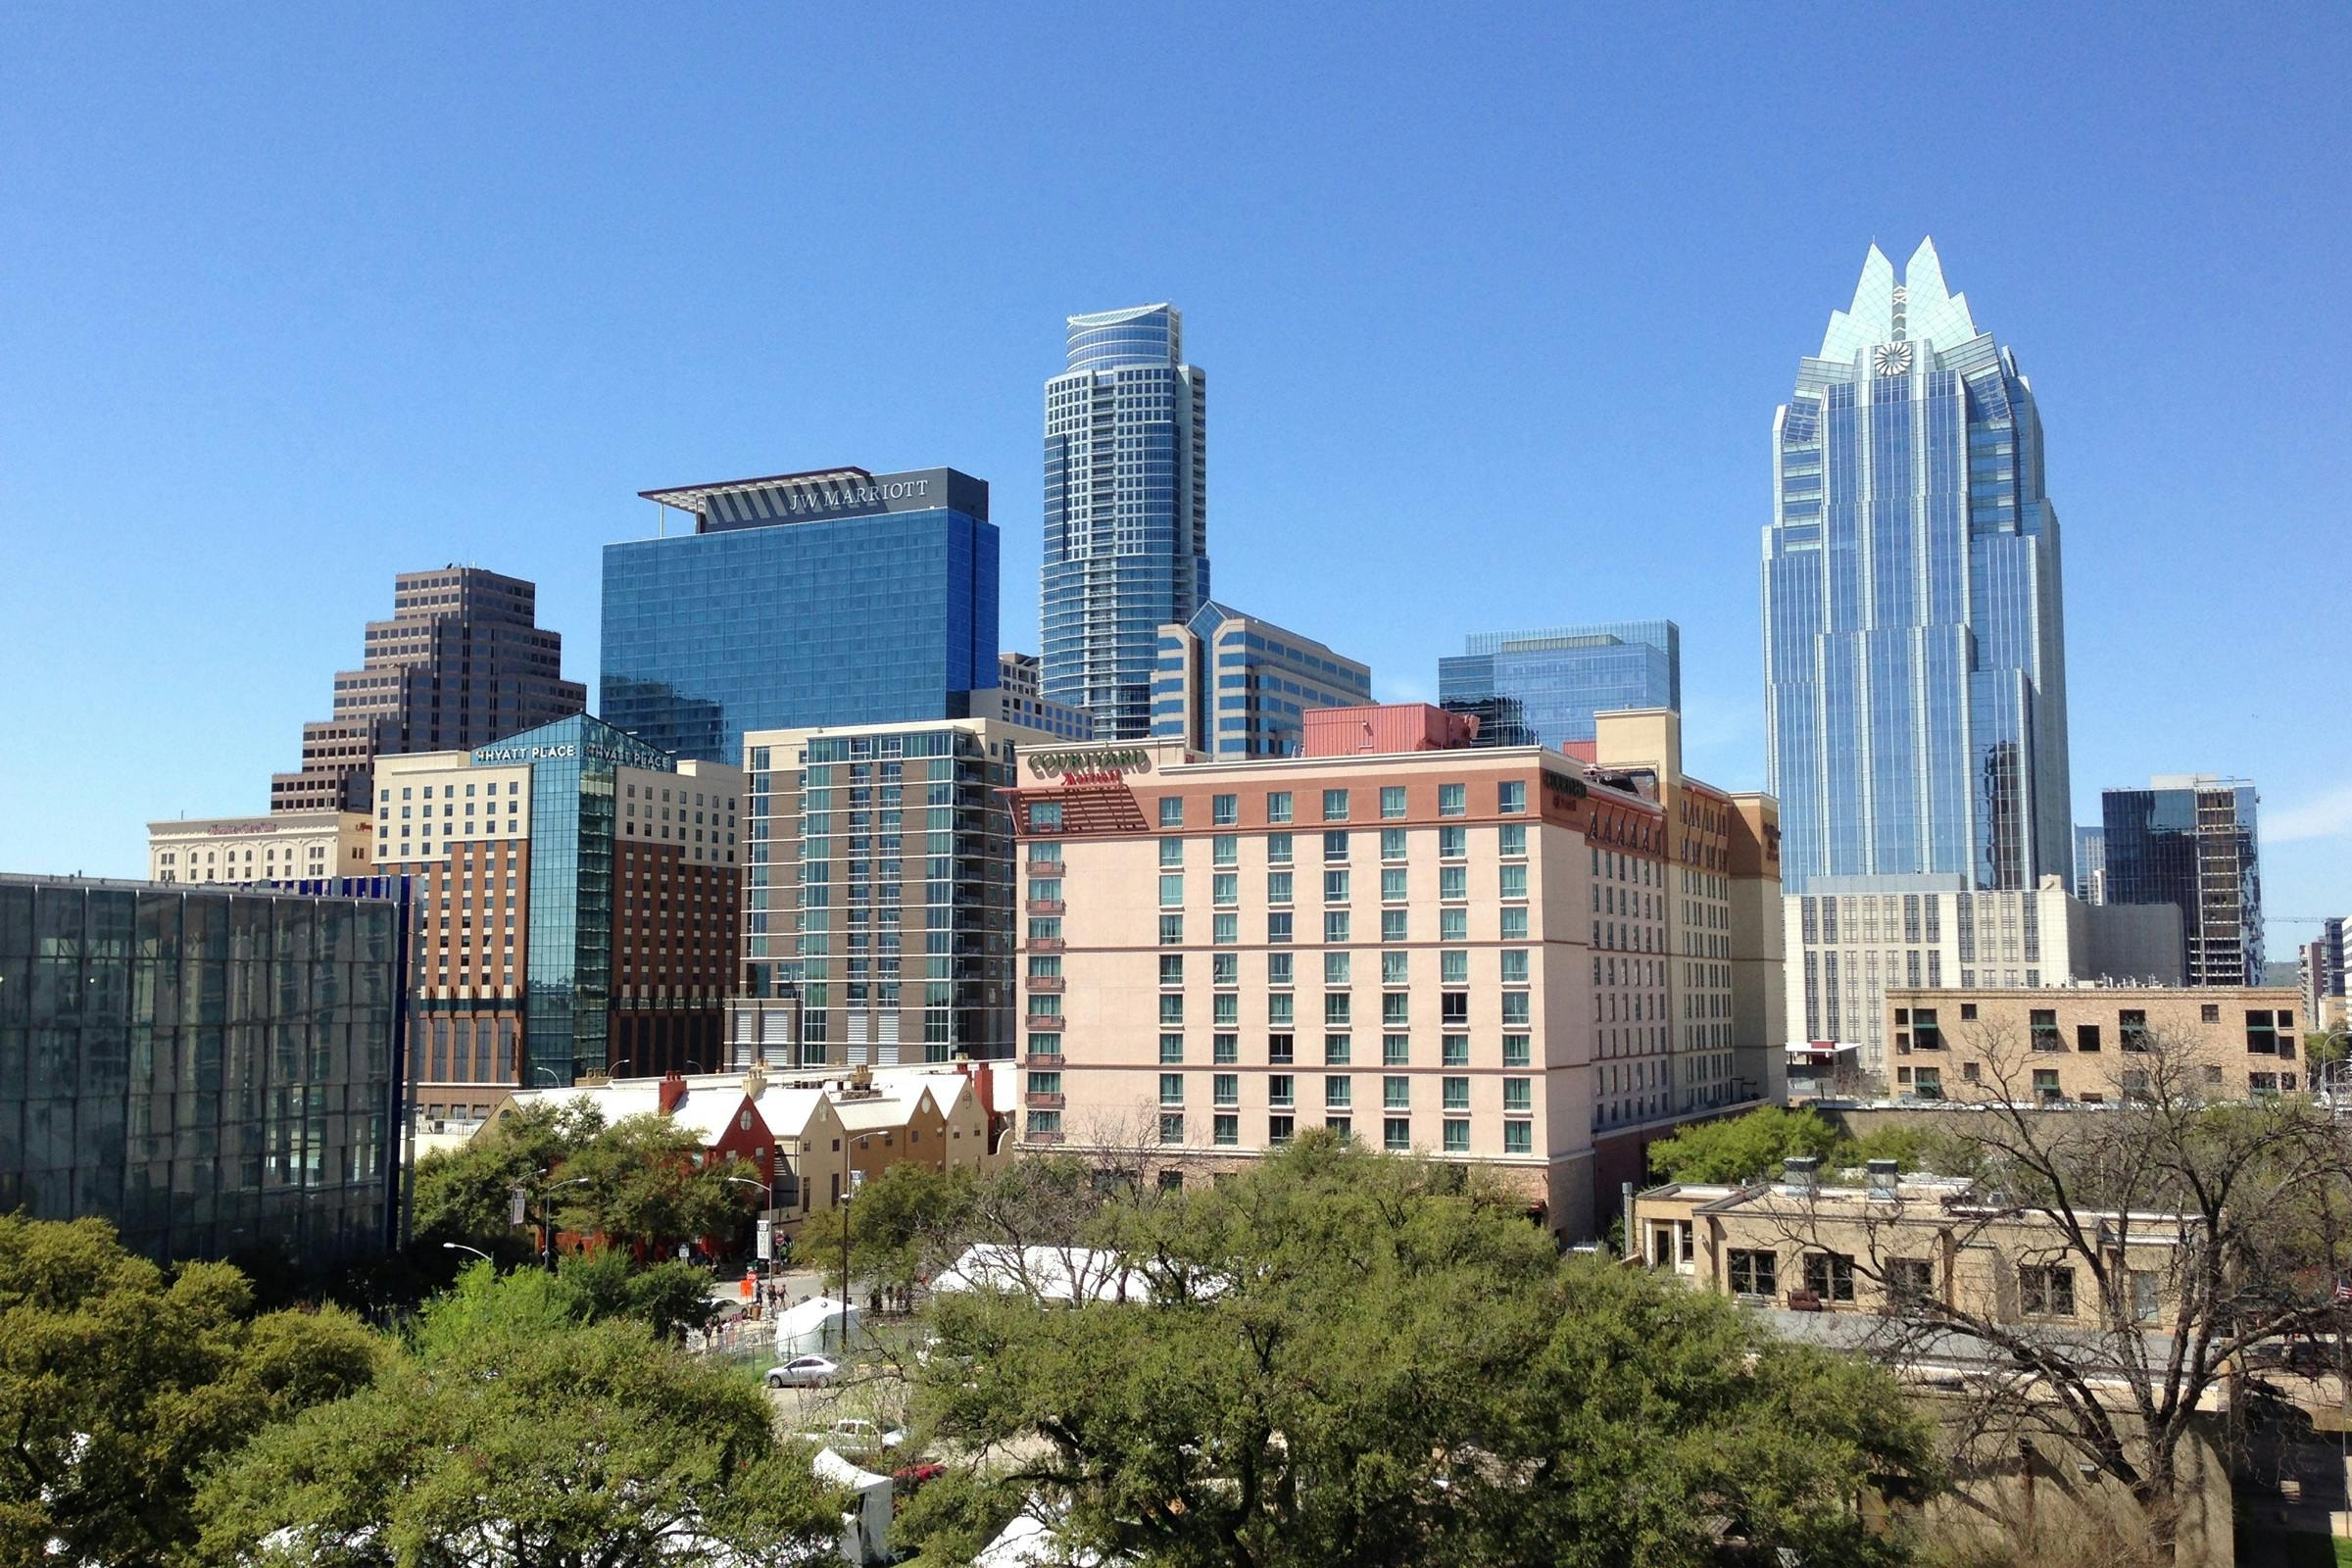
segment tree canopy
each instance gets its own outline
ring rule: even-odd
[[[838,1289],[843,1224],[850,1226],[852,1277],[901,1291],[932,1276],[954,1258],[969,1226],[974,1188],[971,1172],[960,1167],[943,1171],[911,1160],[890,1165],[857,1187],[853,1200],[813,1214],[804,1226],[795,1254],[803,1264],[828,1268]]]
[[[218,1563],[345,1568],[445,1568],[481,1564],[562,1568],[760,1563],[806,1554],[839,1529],[833,1502],[812,1481],[805,1452],[776,1441],[765,1396],[739,1374],[662,1348],[643,1324],[623,1318],[577,1324],[564,1282],[531,1270],[500,1277],[478,1264],[452,1294],[425,1308],[412,1354],[396,1359],[369,1389],[266,1431],[214,1477],[204,1492],[203,1558]]]
[[[195,1476],[267,1426],[368,1385],[386,1355],[380,1341],[355,1316],[342,1310],[253,1312],[251,1288],[238,1270],[224,1263],[190,1263],[171,1274],[120,1248],[110,1227],[92,1218],[62,1225],[0,1215],[0,1428],[13,1436],[0,1449],[0,1561],[140,1566],[170,1561],[195,1540]]]
[[[559,1229],[601,1237],[612,1247],[649,1255],[666,1245],[731,1235],[760,1198],[757,1188],[733,1185],[728,1178],[759,1178],[755,1168],[740,1159],[705,1164],[699,1136],[656,1113],[629,1117],[607,1126],[593,1106],[531,1106],[502,1119],[457,1151],[436,1151],[418,1161],[415,1179],[415,1236],[420,1249],[456,1241],[513,1262],[528,1256],[535,1245],[541,1195],[548,1195]],[[529,1222],[519,1230],[511,1223],[511,1196],[518,1186],[531,1196]]]
[[[920,1494],[903,1525],[929,1562],[965,1562],[990,1530],[1022,1506],[1051,1508],[1065,1548],[1185,1564],[1686,1563],[1707,1562],[1728,1540],[1852,1564],[1895,1560],[1900,1541],[1866,1532],[1850,1504],[1862,1488],[1915,1496],[1936,1478],[1928,1430],[1878,1368],[1829,1360],[1772,1340],[1728,1302],[1590,1258],[1559,1259],[1517,1195],[1458,1169],[1367,1152],[1317,1135],[1219,1187],[1100,1204],[1076,1238],[1113,1246],[1142,1272],[1151,1300],[1056,1306],[1024,1290],[944,1296],[932,1305],[936,1344],[917,1376],[917,1424],[960,1451],[1000,1456]]]
[[[1786,1158],[1809,1155],[1828,1159],[1839,1145],[1838,1130],[1811,1109],[1766,1106],[1740,1115],[1690,1124],[1649,1147],[1651,1169],[1667,1180],[1706,1183],[1735,1183],[1773,1175]]]
[[[1932,1169],[1958,1174],[1971,1156],[1968,1141],[1941,1127],[1912,1123],[1884,1125],[1853,1139],[1809,1107],[1764,1106],[1736,1116],[1690,1124],[1649,1147],[1650,1167],[1662,1180],[1731,1184],[1775,1177],[1788,1157],[1815,1156],[1831,1171],[1859,1168],[1872,1159],[1891,1159],[1904,1171]]]

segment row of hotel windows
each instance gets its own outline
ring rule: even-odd
[[[1439,1152],[1448,1154],[1469,1154],[1471,1123],[1468,1117],[1442,1118]],[[1408,1152],[1416,1150],[1409,1117],[1383,1117],[1383,1147],[1393,1152]],[[1219,1149],[1241,1147],[1239,1112],[1213,1112],[1210,1118],[1210,1145]],[[1528,1155],[1533,1153],[1532,1122],[1505,1118],[1502,1127],[1504,1155]],[[1062,1137],[1061,1111],[1036,1110],[1028,1112],[1027,1127],[1031,1139],[1054,1143]],[[1178,1110],[1158,1115],[1157,1138],[1161,1146],[1180,1147],[1188,1144],[1186,1115]],[[1295,1114],[1273,1113],[1267,1117],[1265,1146],[1278,1149],[1292,1143],[1296,1128]],[[1321,1124],[1344,1137],[1353,1137],[1353,1117],[1327,1112]]]
[[[1448,903],[1466,903],[1470,897],[1467,866],[1440,866],[1439,899]],[[1498,867],[1497,897],[1524,902],[1528,897],[1528,867],[1523,864],[1504,864]],[[1211,878],[1211,906],[1238,908],[1241,905],[1239,872],[1215,872]],[[1325,871],[1321,890],[1325,905],[1346,904],[1351,900],[1351,874],[1345,869]],[[1187,903],[1183,873],[1162,874],[1158,880],[1158,903],[1162,908],[1180,908]],[[1034,902],[1056,903],[1064,897],[1061,878],[1032,877],[1027,897]],[[1279,906],[1293,903],[1293,872],[1269,872],[1266,902]],[[1379,901],[1402,905],[1408,897],[1402,870],[1383,873]]]
[[[1287,866],[1295,861],[1296,834],[1286,831],[1250,836],[1265,846],[1268,865]],[[1441,859],[1463,859],[1467,858],[1469,828],[1461,825],[1440,825],[1436,830]],[[1380,858],[1387,862],[1406,861],[1413,829],[1386,828],[1380,830]],[[1497,850],[1500,857],[1515,858],[1527,856],[1527,826],[1523,822],[1497,825]],[[1242,834],[1218,834],[1210,837],[1212,867],[1239,867]],[[1332,829],[1321,833],[1323,861],[1348,861],[1355,839],[1349,829]],[[1163,869],[1182,869],[1188,845],[1199,840],[1177,835],[1158,838],[1158,862]],[[1058,867],[1062,862],[1062,844],[1039,843],[1030,846],[1030,866]]]
[[[1529,1026],[1532,1021],[1531,992],[1507,991],[1500,993],[1502,1024],[1507,1027]],[[1351,991],[1325,992],[1322,1021],[1328,1025],[1347,1025],[1354,1022]],[[1440,1023],[1469,1025],[1469,993],[1465,991],[1441,992]],[[1412,993],[1397,991],[1382,993],[1382,1022],[1388,1026],[1408,1024]],[[1027,1014],[1032,1020],[1057,1020],[1062,1017],[1060,993],[1032,994],[1026,999]],[[1265,998],[1268,1024],[1279,1027],[1295,1022],[1295,997],[1289,992],[1272,992]],[[1221,1026],[1239,1026],[1239,992],[1212,995],[1211,1023]],[[1166,1027],[1185,1023],[1186,998],[1181,992],[1163,992],[1158,999],[1158,1022]]]
[[[1526,1032],[1504,1033],[1500,1039],[1500,1062],[1504,1068],[1532,1069],[1532,1036]],[[1441,1065],[1447,1067],[1469,1067],[1472,1037],[1463,1032],[1441,1035]],[[1324,1066],[1352,1065],[1352,1034],[1333,1033],[1324,1035]],[[1382,1036],[1382,1066],[1409,1066],[1410,1035],[1391,1032]],[[1240,1065],[1240,1037],[1238,1033],[1214,1033],[1210,1048],[1211,1065]],[[1267,1035],[1267,1065],[1281,1066],[1295,1063],[1296,1036],[1290,1032]],[[1186,1057],[1186,1036],[1171,1032],[1159,1035],[1158,1059],[1162,1066],[1182,1066]],[[1062,1038],[1056,1033],[1032,1033],[1027,1040],[1031,1056],[1059,1057]]]
[[[1403,1074],[1382,1077],[1382,1105],[1391,1112],[1410,1109],[1414,1079]],[[1504,1110],[1509,1113],[1533,1114],[1532,1078],[1508,1077],[1501,1080]],[[1158,1074],[1157,1105],[1163,1110],[1183,1108],[1186,1103],[1186,1075],[1178,1071]],[[1442,1108],[1467,1113],[1470,1107],[1470,1079],[1465,1076],[1446,1076],[1440,1080]],[[1353,1104],[1352,1076],[1324,1076],[1322,1101],[1327,1109],[1348,1111]],[[1239,1073],[1211,1074],[1211,1102],[1216,1106],[1239,1107],[1241,1098]],[[1277,1108],[1296,1105],[1297,1077],[1277,1072],[1266,1077],[1268,1102]],[[1063,1075],[1057,1070],[1031,1070],[1026,1077],[1029,1095],[1061,1095]]]
[[[1461,906],[1438,909],[1440,942],[1468,942],[1468,908]],[[1529,939],[1528,907],[1509,905],[1498,909],[1500,941],[1524,941]],[[1408,908],[1391,907],[1380,910],[1380,941],[1386,943],[1408,942]],[[1290,910],[1273,910],[1266,914],[1266,943],[1283,947],[1294,942],[1294,916]],[[1159,946],[1175,947],[1187,945],[1184,913],[1163,913],[1158,916],[1157,936]],[[1027,936],[1031,944],[1062,940],[1062,920],[1055,915],[1037,915],[1027,921]],[[1211,916],[1211,942],[1218,947],[1240,944],[1239,914],[1219,912]],[[1351,923],[1347,909],[1326,911],[1326,940],[1339,945],[1350,941]]]
[[[1322,791],[1322,822],[1342,822],[1351,820],[1352,795],[1349,789],[1336,788]],[[1061,831],[1063,823],[1060,802],[1041,801],[1030,804],[1029,819],[1032,832]],[[1506,815],[1526,812],[1526,784],[1520,780],[1504,780],[1497,783],[1496,810]],[[1277,825],[1294,821],[1294,794],[1289,791],[1270,791],[1264,796],[1265,822]],[[1407,815],[1407,792],[1404,786],[1384,786],[1379,789],[1379,817],[1399,820]],[[1440,815],[1467,815],[1467,783],[1451,782],[1439,785]],[[1217,794],[1211,798],[1211,822],[1218,826],[1240,825],[1239,794]],[[1165,795],[1158,803],[1158,823],[1162,829],[1185,826],[1185,798]]]

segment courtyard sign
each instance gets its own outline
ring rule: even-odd
[[[1150,752],[1139,747],[1097,750],[1069,750],[1034,753],[1025,758],[1030,772],[1039,778],[1059,777],[1064,784],[1118,782],[1124,773],[1151,771],[1152,759]]]

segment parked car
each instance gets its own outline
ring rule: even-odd
[[[765,1375],[766,1386],[772,1389],[791,1387],[820,1387],[829,1383],[839,1374],[838,1364],[826,1356],[814,1354],[805,1354],[774,1366]]]

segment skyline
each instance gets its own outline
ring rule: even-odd
[[[429,18],[311,23],[279,38],[259,22],[158,19],[116,35],[24,14],[0,21],[1,129],[24,158],[0,229],[11,297],[40,302],[16,328],[17,438],[0,451],[0,546],[19,590],[0,655],[47,679],[13,683],[0,776],[0,866],[136,875],[147,819],[255,811],[393,574],[463,561],[534,581],[574,681],[596,669],[599,549],[656,531],[637,490],[684,475],[951,464],[992,483],[1005,649],[1037,652],[1036,393],[1065,315],[1167,298],[1187,313],[1187,356],[1219,375],[1208,525],[1219,595],[1372,664],[1376,697],[1435,701],[1437,659],[1479,627],[1667,616],[1684,625],[1691,769],[1730,788],[1761,784],[1763,700],[1755,568],[1771,408],[1872,240],[1900,254],[1931,232],[1979,312],[2031,370],[2066,521],[2074,822],[2095,822],[2099,790],[2191,769],[2251,777],[2263,791],[2266,906],[2283,915],[2336,912],[2352,880],[2352,794],[2333,710],[2328,605],[2346,570],[2345,307],[2303,279],[2343,229],[2342,176],[2288,175],[2346,117],[2323,83],[2345,39],[2337,19],[2293,19],[2302,40],[2197,38],[2184,66],[2180,23],[2102,41],[2086,21],[2022,47],[1995,36],[1963,81],[1899,88],[1925,121],[2005,73],[2017,147],[1970,148],[1974,172],[1853,141],[1830,152],[1767,135],[1775,95],[1730,87],[1742,55],[1765,82],[1799,46],[1723,23],[1718,53],[1664,61],[1640,25],[1576,43],[1574,101],[1514,99],[1523,121],[1429,112],[1473,72],[1506,93],[1562,67],[1564,37],[1498,59],[1488,36],[1325,40],[1330,80],[1275,84],[1281,22],[1201,42],[1202,66],[1230,86],[1198,127],[1202,162],[1160,210],[1092,178],[1146,144],[1133,126],[1079,152],[944,109],[894,140],[871,82],[917,28],[810,29],[845,70],[793,80],[774,129],[685,102],[626,113],[627,75],[689,56],[741,95],[781,42],[748,24],[563,40],[509,99],[464,86],[536,47],[526,29],[482,24],[480,60],[440,60]],[[948,263],[914,235],[811,224],[896,161],[911,211],[935,202],[972,238]],[[955,57],[1016,85],[1027,65],[959,19],[901,65],[916,99]],[[192,121],[172,113],[226,51],[252,55],[280,88]],[[649,231],[699,201],[753,228],[769,249],[689,245]],[[1852,121],[1896,98],[1898,39],[1850,46]],[[1118,221],[1076,226],[1032,187],[1064,157]],[[406,82],[432,68],[452,84],[405,107],[353,91],[376,69]],[[792,131],[831,118],[840,169],[789,157]],[[530,155],[565,128],[586,136],[588,170],[539,169]],[[1362,95],[1388,102],[1420,140],[1383,148]],[[1272,120],[1288,138],[1287,172],[1253,157]],[[2310,113],[2273,120],[2234,111],[2299,100]],[[796,199],[789,219],[762,216],[759,191]],[[2274,953],[2313,934],[2273,918]],[[737,192],[765,158],[789,176]],[[276,137],[279,169],[236,149]]]

